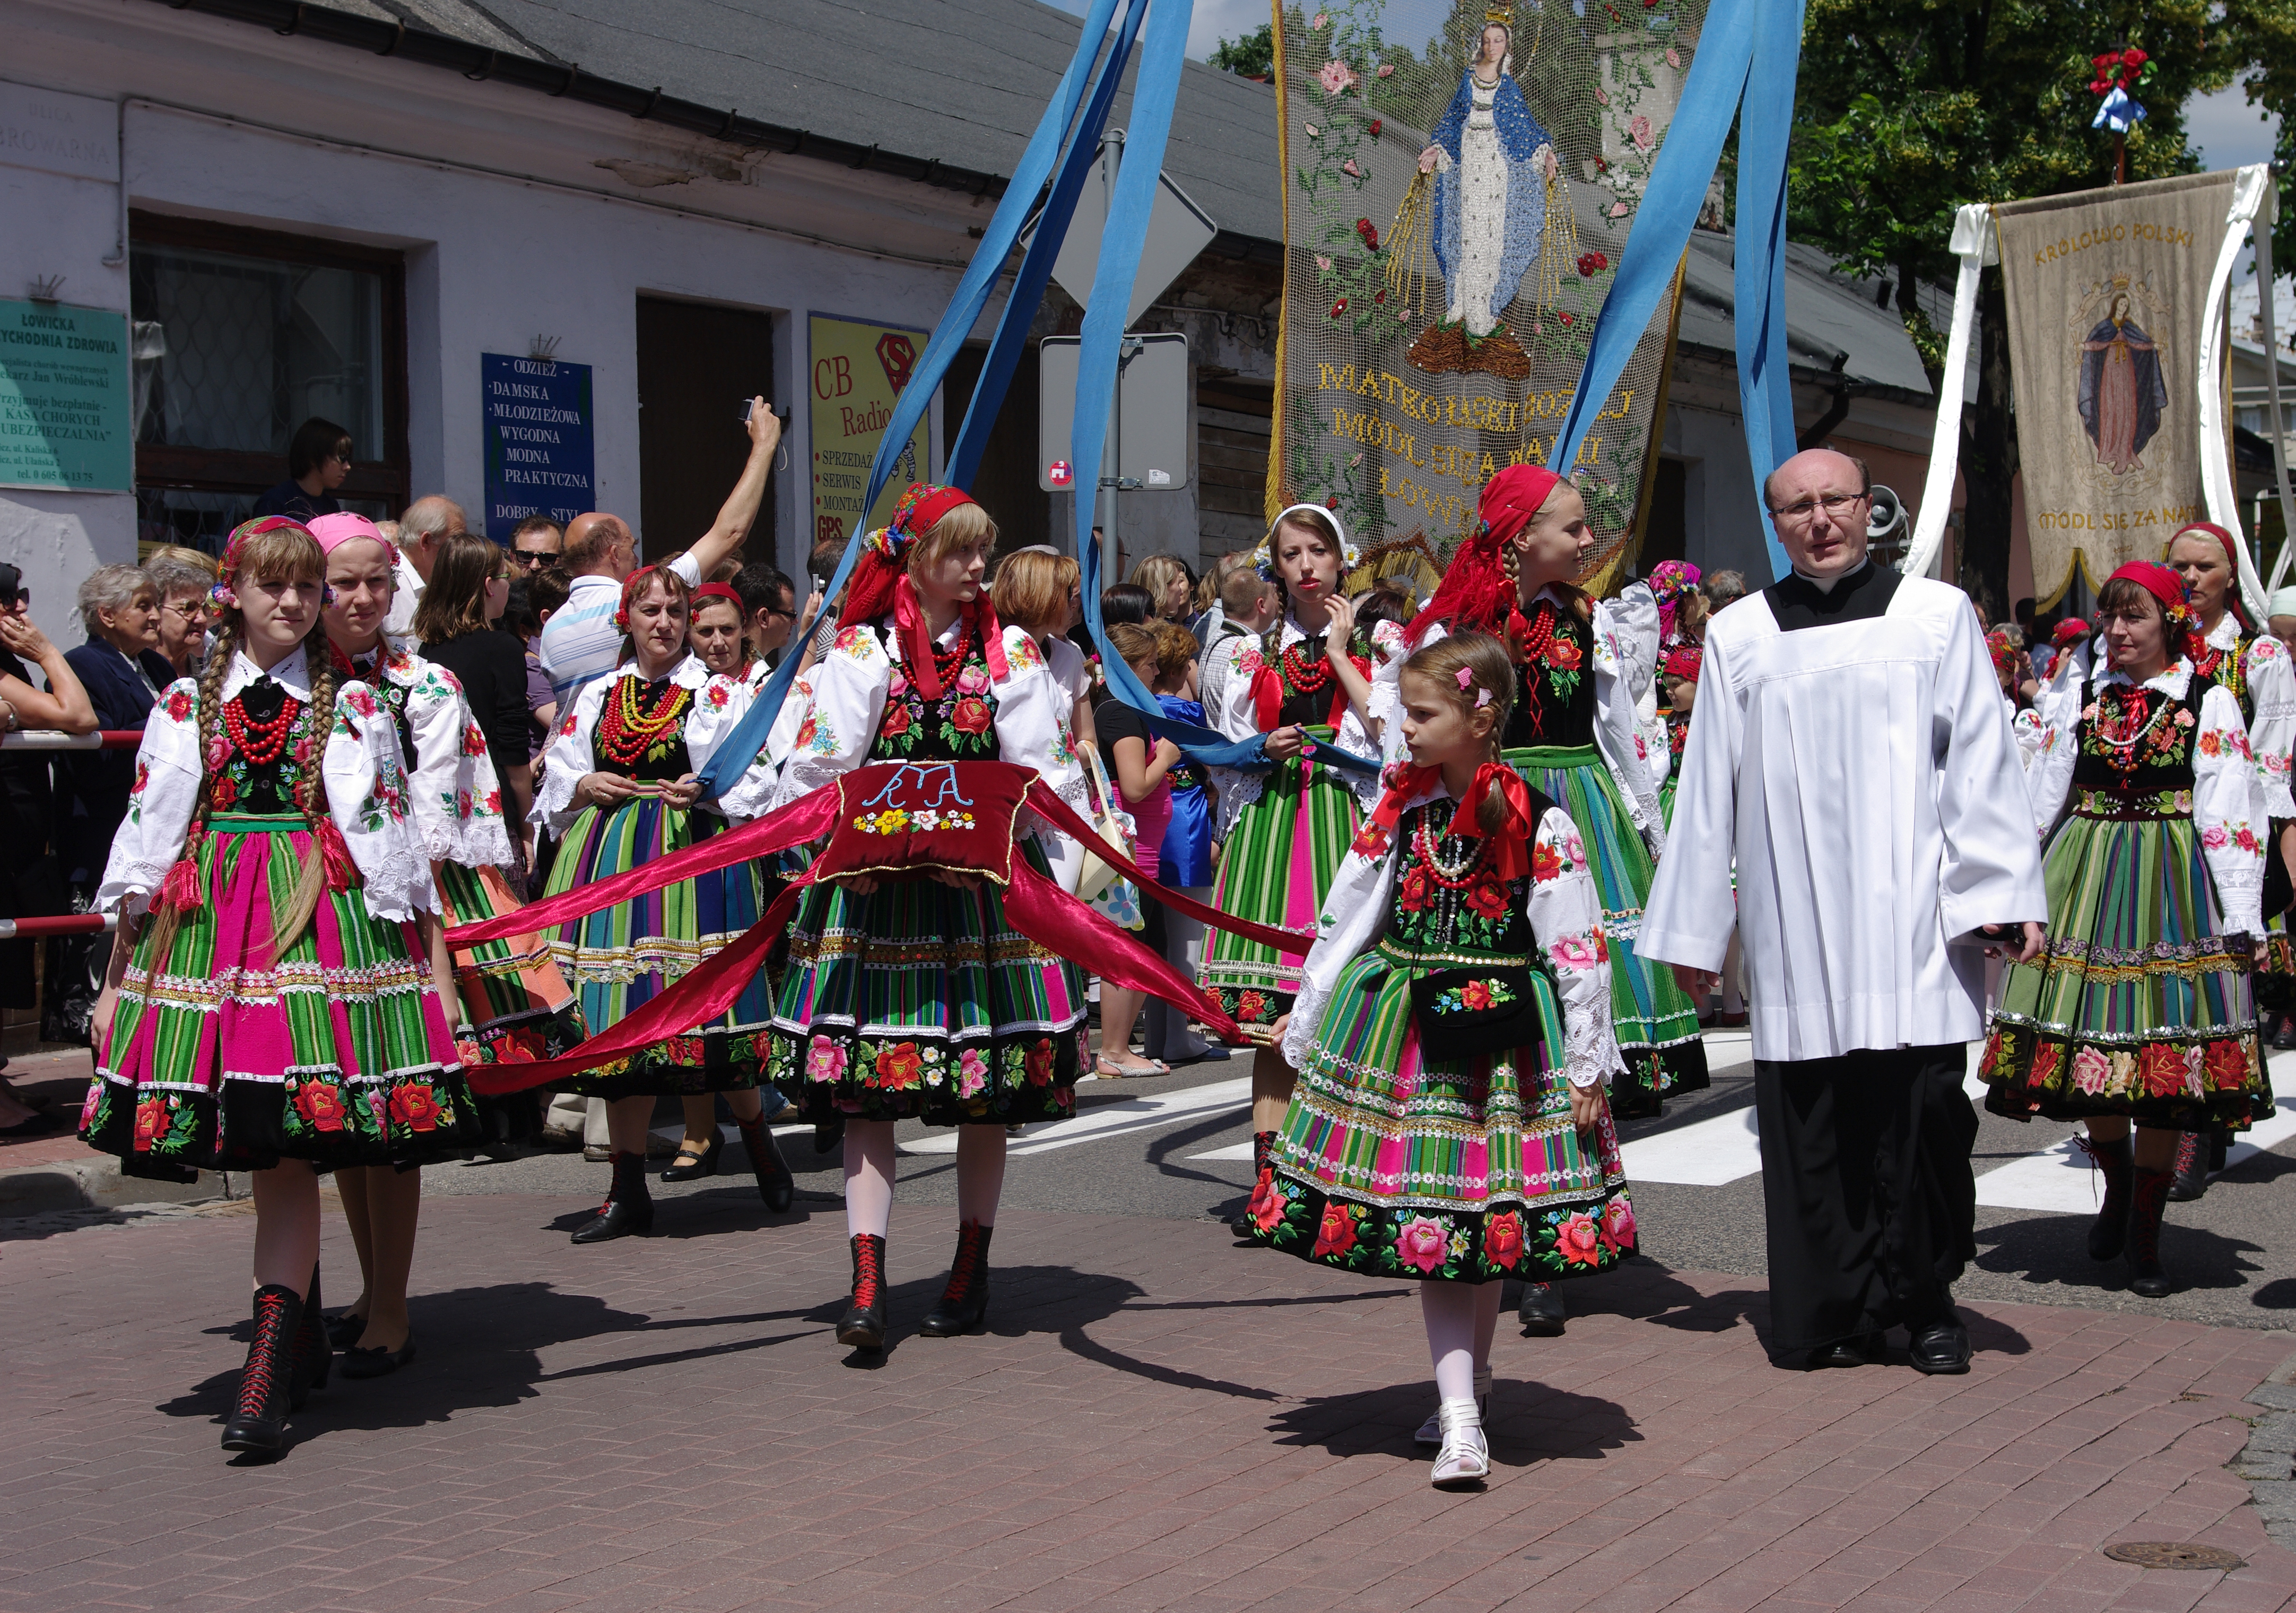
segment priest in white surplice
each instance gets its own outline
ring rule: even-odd
[[[1913,1366],[1934,1373],[1967,1370],[1969,1341],[1951,1306],[1950,1285],[1973,1255],[1975,1111],[1963,1089],[1966,1043],[1983,1034],[1986,941],[2029,958],[2038,951],[2047,904],[2020,760],[1974,611],[1957,588],[1871,564],[1866,556],[1869,483],[1862,463],[1827,449],[1791,457],[1765,484],[1766,501],[1794,573],[1712,616],[1669,837],[1636,944],[1644,956],[1672,963],[1695,1000],[1710,990],[1735,921],[1743,941],[1765,1186],[1774,1353],[1845,1367],[1882,1358],[1886,1328],[1906,1326]]]

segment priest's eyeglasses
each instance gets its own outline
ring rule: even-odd
[[[1811,520],[1816,509],[1822,506],[1829,516],[1845,516],[1857,505],[1870,497],[1866,491],[1853,494],[1835,494],[1804,499],[1786,506],[1771,508],[1770,513],[1778,520],[1797,524],[1806,523]]]

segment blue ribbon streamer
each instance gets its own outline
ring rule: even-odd
[[[1037,197],[1044,191],[1067,144],[1069,161],[1087,165],[1099,135],[1067,143],[1115,11],[1116,0],[1093,0],[1074,55],[1026,149],[943,317],[932,333],[907,385],[898,396],[873,459],[862,506],[864,513],[825,590],[824,601],[836,598],[849,579],[861,552],[864,524],[954,358],[985,308]],[[701,797],[713,800],[734,784],[762,751],[801,660],[801,646],[796,644],[700,776]],[[1111,84],[1120,77],[1139,23],[1143,0],[1130,0],[1126,31],[1110,45],[1101,78]],[[1030,249],[1058,253],[1059,235],[1040,229]],[[1025,317],[1013,336],[1025,336]]]
[[[1740,129],[1740,163],[1734,274],[1740,388],[1749,453],[1758,485],[1795,447],[1786,357],[1784,284],[1784,162],[1793,102],[1802,7],[1799,0],[1716,0],[1708,11],[1683,93],[1651,173],[1611,289],[1597,318],[1581,378],[1547,464],[1565,475],[1671,284],[1734,119]],[[1774,576],[1786,574],[1786,558],[1766,519],[1762,524]]]

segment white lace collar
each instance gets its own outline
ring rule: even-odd
[[[2241,633],[2240,624],[2233,611],[2227,608],[2220,617],[2216,627],[2206,635],[2204,642],[2210,648],[2222,650],[2235,648],[2239,643]]]
[[[2181,700],[2185,695],[2194,671],[2190,660],[2180,656],[2174,664],[2144,684],[2144,688],[2164,693],[2173,699]],[[2118,670],[2107,668],[2096,672],[2092,680],[2093,688],[2131,685],[2133,680]]]
[[[697,692],[709,684],[712,675],[699,659],[689,652],[667,674],[668,680],[677,687]],[[636,659],[635,655],[616,668],[615,679],[625,678],[642,680]]]
[[[312,696],[304,646],[299,645],[266,673],[248,655],[243,647],[235,648],[231,667],[226,673],[217,696],[220,701],[226,701],[266,675],[296,700],[308,704]]]

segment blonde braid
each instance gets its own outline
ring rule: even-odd
[[[288,907],[275,918],[272,948],[275,959],[301,938],[325,894],[327,884],[326,860],[319,839],[330,810],[321,765],[333,723],[337,679],[322,618],[316,622],[302,646],[310,679],[311,699],[302,719],[303,733],[296,749],[300,775],[295,788],[295,801],[313,837],[310,853],[303,861]]]
[[[214,779],[207,760],[223,732],[221,687],[235,655],[239,636],[236,613],[224,611],[216,638],[198,680],[195,710],[195,733],[202,772],[180,859],[196,862],[201,843],[206,833]],[[152,921],[149,933],[152,971],[156,975],[164,968],[184,915],[184,909],[155,898],[151,909]],[[218,893],[208,892],[211,903]]]

